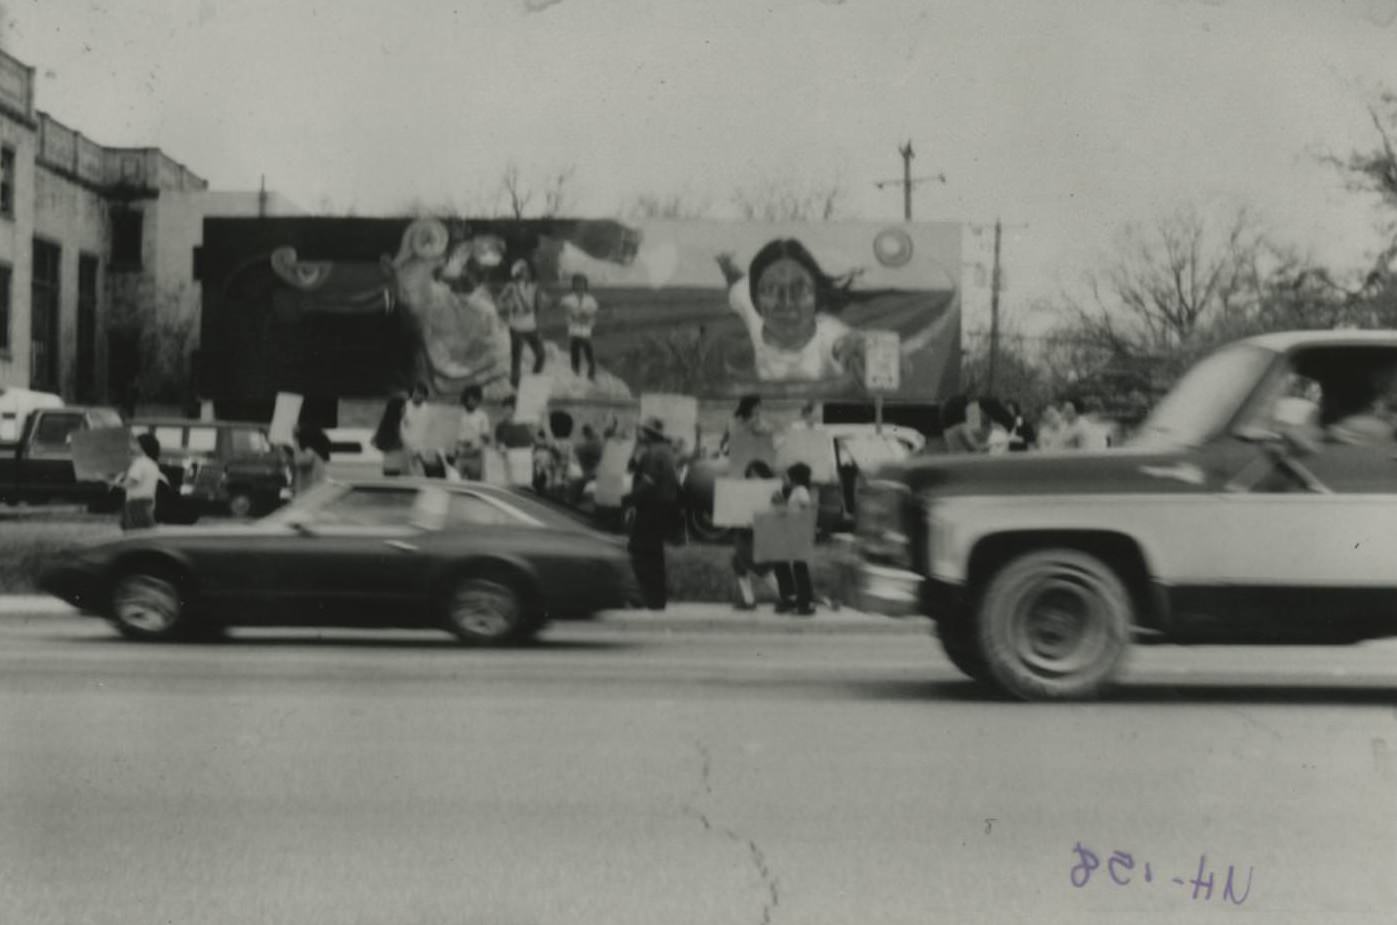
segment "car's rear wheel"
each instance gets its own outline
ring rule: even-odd
[[[250,491],[243,489],[236,489],[230,492],[228,500],[228,510],[230,515],[235,518],[244,519],[251,517],[258,509],[255,497]]]
[[[967,612],[952,615],[938,621],[936,628],[937,636],[944,653],[955,668],[968,677],[977,681],[985,681],[989,676],[988,666],[979,646],[979,640],[973,615]]]
[[[542,627],[543,619],[530,606],[518,583],[503,576],[466,576],[456,582],[447,593],[445,604],[446,628],[467,644],[479,646],[502,646],[518,644],[532,639]]]
[[[118,577],[112,588],[110,608],[110,620],[119,632],[128,638],[145,641],[163,641],[175,638],[185,629],[185,599],[176,576],[165,570],[133,570]]]
[[[1125,655],[1133,619],[1132,597],[1117,573],[1098,558],[1080,550],[1063,548],[1032,551],[1011,561],[992,577],[981,599],[976,622],[976,638],[992,681],[1008,693],[1023,700],[1064,700],[1091,697],[1113,678]]]

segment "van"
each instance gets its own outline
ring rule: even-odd
[[[133,434],[152,433],[160,444],[162,469],[177,468],[183,473],[178,482],[178,492],[188,520],[204,513],[228,514],[242,518],[269,513],[291,497],[291,474],[288,458],[271,444],[265,423],[171,419],[136,419],[130,425]]]

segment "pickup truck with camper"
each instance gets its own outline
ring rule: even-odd
[[[862,609],[898,616],[929,615],[946,656],[961,672],[1014,697],[1033,701],[1094,696],[1120,674],[1133,639],[1187,644],[1349,644],[1397,632],[1397,331],[1314,331],[1261,335],[1226,346],[1196,364],[1159,403],[1127,446],[1110,451],[911,458],[882,468],[861,492],[857,510],[857,598]]]
[[[20,389],[6,389],[0,396],[0,501],[10,504],[20,503],[33,504],[56,503],[83,504],[95,510],[108,506],[110,491],[106,482],[78,482],[73,468],[72,435],[80,430],[123,426],[118,412],[111,408],[67,406],[57,396]]]

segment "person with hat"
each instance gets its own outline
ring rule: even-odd
[[[509,325],[511,348],[511,383],[517,390],[521,376],[521,364],[523,349],[527,344],[533,355],[533,375],[543,372],[545,355],[544,346],[538,331],[538,314],[541,307],[542,293],[530,265],[525,259],[515,260],[511,267],[511,280],[502,291],[500,301]]]
[[[631,496],[634,514],[628,547],[645,606],[652,610],[664,610],[667,604],[667,577],[664,545],[678,520],[680,485],[674,450],[664,433],[663,422],[652,417],[641,424],[638,436],[639,451],[632,463],[633,479]]]

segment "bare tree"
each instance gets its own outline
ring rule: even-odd
[[[556,217],[561,215],[570,207],[572,192],[571,188],[577,169],[573,166],[567,166],[556,171],[547,179],[543,190],[544,206],[542,214],[545,217]]]
[[[537,214],[542,217],[557,217],[571,207],[576,173],[576,167],[570,165],[554,171],[540,184],[529,184],[516,162],[510,162],[503,171],[495,198],[496,202],[503,199],[507,218],[523,219],[528,215],[531,203],[540,200],[542,204]]]
[[[745,220],[770,222],[789,221],[831,221],[839,216],[847,195],[847,186],[838,174],[826,181],[804,181],[787,176],[767,178],[737,189],[733,194],[732,201],[740,216]]]
[[[526,187],[521,177],[520,169],[516,163],[510,162],[506,167],[502,175],[500,183],[500,191],[505,200],[509,215],[516,219],[522,219],[529,204],[533,198],[533,192]]]
[[[1372,149],[1351,152],[1347,157],[1329,156],[1324,159],[1346,172],[1352,189],[1377,194],[1389,208],[1397,209],[1397,141],[1393,140],[1397,132],[1397,92],[1383,90],[1375,103],[1366,108],[1377,135],[1376,144]]]
[[[622,211],[623,215],[636,219],[663,219],[667,220],[696,219],[707,217],[712,207],[711,201],[696,198],[684,193],[655,194],[646,193],[637,195]]]

